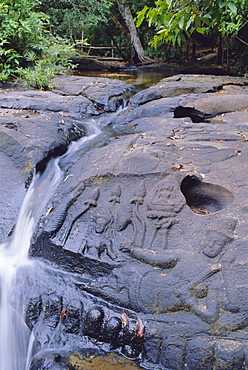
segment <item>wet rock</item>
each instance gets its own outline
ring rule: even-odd
[[[0,94],[0,107],[3,108],[33,110],[46,110],[56,112],[62,111],[65,112],[73,112],[83,114],[99,114],[99,113],[90,100],[83,96],[67,96],[67,97],[59,95],[49,91],[47,92],[38,92],[34,90],[22,91],[14,90],[10,90],[7,94],[3,93]]]
[[[184,94],[204,93],[215,92],[221,90],[223,86],[232,84],[237,85],[248,85],[247,78],[240,78],[227,76],[203,75],[184,75],[180,74],[162,79],[158,84],[152,86],[147,89],[136,94],[132,99],[133,105],[140,105],[148,102],[152,100],[168,97],[172,97],[177,96]]]
[[[38,321],[40,315],[42,311],[42,299],[40,296],[38,297],[31,298],[28,304],[26,311],[26,317],[25,321],[29,329],[32,330],[34,326]]]
[[[236,91],[233,94],[232,91],[225,91],[224,89],[222,93],[213,93],[198,95],[193,95],[182,100],[179,104],[183,107],[187,109],[186,107],[192,107],[197,110],[213,116],[229,112],[240,111],[244,110],[248,108],[247,97],[248,99],[248,88],[241,89],[239,95]],[[186,114],[183,116],[188,116],[186,111]]]
[[[100,335],[99,339],[104,342],[110,342],[115,346],[117,345],[118,337],[122,328],[122,323],[121,318],[117,317],[113,316],[115,317],[109,317],[106,321],[103,328],[102,333],[102,339]]]
[[[44,308],[44,317],[45,325],[51,327],[55,328],[58,324],[60,319],[60,315],[62,311],[62,303],[60,297],[56,296],[52,296],[54,297],[50,297],[49,301],[46,304]]]
[[[82,321],[83,307],[82,303],[79,301],[74,299],[74,302],[72,299],[68,300],[64,297],[63,302],[63,308],[60,314],[60,317],[62,321],[65,328],[65,332],[70,333],[77,334],[75,335],[80,334]]]
[[[104,312],[101,307],[97,307],[90,309],[86,314],[84,322],[84,334],[93,338],[97,338],[98,337],[102,327],[103,326]]]
[[[205,86],[202,82],[204,77],[199,77],[199,86],[196,78],[195,87],[186,94],[188,87],[183,83],[173,92],[171,97],[163,97],[170,94],[170,87],[166,87],[170,83],[170,80],[161,86],[166,86],[164,94],[160,95],[160,89],[158,88],[159,95],[155,97],[152,91],[151,99],[147,99],[141,103],[136,101],[142,93],[148,93],[149,89],[153,90],[153,86],[137,94],[130,100],[130,104],[121,112],[117,116],[112,118],[108,124],[113,126],[124,125],[131,128],[137,132],[148,131],[155,128],[159,123],[160,127],[167,124],[167,119],[172,117],[176,118],[189,117],[194,123],[204,122],[218,115],[229,112],[240,111],[247,109],[247,100],[248,88],[244,85],[240,86],[236,85],[229,85],[235,82],[235,78],[226,79],[227,86],[223,85],[225,80],[222,76],[219,80],[219,88],[215,93],[207,91],[214,91],[215,88],[210,89],[210,85]],[[246,84],[246,79],[237,79],[236,82]],[[158,120],[157,117],[163,117],[166,121]],[[205,92],[198,94],[193,93],[201,90]],[[218,82],[218,77],[212,78],[214,84],[215,78]],[[181,82],[180,77],[178,81]]]
[[[193,370],[212,370],[214,365],[214,343],[212,342],[207,338],[201,338],[201,340],[197,339],[192,339],[187,343],[188,353],[187,357],[188,356],[186,360],[189,367]]]
[[[75,273],[80,268],[82,282],[77,282],[81,292],[92,295],[112,306],[113,329],[108,329],[106,309],[98,305],[84,311],[84,337],[100,340],[103,348],[111,343],[109,332],[114,331],[118,350],[126,356],[136,358],[142,353],[143,364],[148,368],[155,366],[181,370],[186,364],[189,369],[217,367],[221,369],[241,366],[245,349],[240,338],[245,338],[246,316],[246,305],[243,298],[246,294],[246,286],[237,279],[238,274],[245,275],[246,257],[245,197],[246,179],[237,175],[240,167],[245,166],[247,129],[243,112],[227,113],[213,121],[209,116],[205,122],[193,122],[187,117],[173,118],[173,113],[162,104],[168,97],[156,101],[161,107],[154,125],[150,122],[152,130],[114,140],[106,147],[93,149],[70,168],[72,175],[59,188],[53,200],[54,212],[42,220],[42,238],[38,238],[32,248],[32,256],[41,256],[64,269],[73,272],[72,259],[74,254],[82,263],[73,265]],[[142,325],[134,315],[117,314],[117,306],[135,313],[141,320]],[[145,107],[148,115],[150,106],[156,102],[150,102],[129,112],[134,115],[135,111]],[[230,344],[232,351],[230,356],[224,347]],[[194,99],[193,95],[179,97],[179,99]],[[223,335],[230,336],[226,345],[223,341]],[[218,95],[208,93],[209,100]],[[60,219],[60,224],[55,224],[54,219]],[[239,328],[238,338],[234,328]],[[172,115],[166,118],[163,113]],[[57,251],[51,255],[50,250]],[[142,122],[142,112],[139,117]]]
[[[2,212],[2,217],[0,229],[0,239],[3,241],[12,230],[17,218],[19,210],[23,200],[25,192],[25,188],[29,183],[35,169],[38,165],[39,170],[44,169],[44,163],[48,161],[50,157],[55,157],[64,153],[72,139],[76,140],[85,135],[86,129],[84,125],[73,117],[65,117],[60,114],[50,112],[44,113],[28,110],[0,109],[0,154],[1,158],[0,165],[1,169],[0,174],[3,194],[0,201]]]
[[[145,368],[180,369],[186,366],[189,370],[204,369],[243,369],[247,366],[246,345],[248,299],[247,278],[247,150],[248,135],[247,122],[247,88],[243,79],[208,77],[203,87],[203,76],[195,77],[194,86],[182,76],[167,80],[169,84],[185,83],[189,93],[172,97],[164,97],[137,105],[131,103],[126,110],[104,121],[108,127],[129,126],[134,135],[126,134],[109,140],[109,144],[84,151],[77,161],[67,163],[66,156],[60,163],[67,171],[52,198],[46,206],[33,237],[30,253],[35,267],[25,279],[32,289],[20,285],[20,293],[26,304],[26,321],[40,347],[40,352],[33,360],[31,369],[57,369],[76,366],[83,368],[86,355],[83,349],[99,350],[103,354],[115,351],[131,359],[140,361]],[[28,154],[32,159],[42,157],[38,141],[32,141],[32,135],[26,136],[25,127],[31,128],[29,117],[24,120],[18,119],[2,119],[2,155],[12,163],[19,163],[16,168],[24,168]],[[46,118],[59,117],[45,111],[37,116],[37,133],[43,138],[42,130],[52,131],[51,140],[40,143],[48,158],[54,142],[66,146],[70,140],[65,130],[62,135],[56,123],[46,127]],[[72,361],[69,354],[79,348],[83,356],[79,362]],[[165,96],[165,84],[161,88]],[[69,121],[77,120],[74,115]]]
[[[82,120],[82,114],[97,115],[103,113],[105,108],[112,111],[118,108],[123,102],[123,94],[133,86],[120,81],[105,79],[98,81],[94,79],[74,78],[70,75],[58,78],[60,83],[67,81],[67,86],[73,81],[73,85],[78,91],[70,92],[76,95],[63,95],[49,91],[21,90],[15,89],[10,85],[3,86],[0,92],[0,131],[1,174],[2,184],[8,181],[8,185],[3,185],[4,195],[1,199],[0,203],[3,213],[0,229],[0,240],[4,240],[12,230],[25,193],[25,185],[29,183],[36,166],[42,172],[49,158],[63,154],[71,141],[76,141],[87,133],[87,128]],[[92,101],[85,96],[80,95],[79,88],[85,82],[86,93]],[[12,188],[10,183],[15,184]]]
[[[49,351],[42,353],[42,352],[35,357],[32,361],[30,366],[30,370],[64,370],[68,369],[68,368],[65,362],[64,356],[61,356],[60,353],[53,350],[54,351]]]
[[[25,186],[22,175],[15,165],[10,157],[2,152],[0,152],[0,179],[2,191],[2,195],[0,198],[1,215],[0,228],[0,239],[2,243],[11,232],[19,213],[20,206],[22,202],[25,195]]]
[[[132,127],[136,131],[142,125],[137,126],[137,121],[141,119],[143,124],[143,119],[148,118],[152,119],[154,117],[169,117],[167,118],[173,117],[172,109],[179,104],[179,98],[162,98],[164,99],[154,100],[136,108],[130,107],[129,106],[115,117],[112,118],[109,124],[113,126],[124,125],[128,125]]]
[[[56,86],[56,91],[65,95],[69,95],[84,96],[95,104],[103,110],[107,112],[112,112],[116,111],[116,109],[124,104],[124,99],[128,92],[134,90],[134,86],[127,83],[127,82],[114,79],[103,78],[89,77],[67,76],[59,76],[53,80]]]

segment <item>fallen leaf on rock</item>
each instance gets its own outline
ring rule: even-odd
[[[69,117],[69,116],[63,113],[64,112],[60,112],[58,113],[64,117]]]
[[[193,151],[198,150],[202,150],[199,148],[183,148],[188,151],[193,150]]]
[[[130,151],[133,151],[137,146],[137,144],[133,144],[130,148]]]
[[[190,205],[191,210],[196,213],[201,214],[210,214],[210,212],[206,209],[203,207],[195,208],[197,207],[191,206]]]
[[[122,325],[125,326],[129,323],[128,322],[127,316],[125,312],[124,311],[121,315]]]
[[[137,316],[135,328],[136,332],[136,335],[141,338],[142,337],[144,336],[145,331],[145,327],[141,319]]]
[[[54,210],[54,207],[50,207],[46,213],[46,217],[47,216]]]
[[[63,182],[67,181],[68,178],[74,175],[72,174],[68,174],[63,181],[65,181]]]
[[[63,308],[62,312],[61,310],[61,315],[60,315],[62,320],[65,320],[66,316],[67,310],[66,308]]]
[[[183,139],[184,137],[185,136],[177,135],[173,135],[168,137],[167,138],[167,139],[174,140],[179,139]]]

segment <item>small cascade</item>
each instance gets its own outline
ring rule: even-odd
[[[94,121],[88,122],[89,130],[89,135],[70,145],[67,152],[61,158],[52,158],[48,164],[44,172],[35,174],[24,199],[14,231],[11,237],[4,243],[0,245],[0,370],[28,370],[29,366],[29,359],[32,355],[32,346],[34,339],[28,328],[26,326],[21,312],[14,308],[18,306],[18,293],[15,289],[15,281],[17,274],[21,267],[34,264],[29,260],[28,255],[31,239],[38,221],[41,216],[45,206],[55,191],[62,179],[64,172],[71,163],[75,162],[80,155],[95,143],[101,132],[99,127]],[[17,278],[20,279],[20,273]]]

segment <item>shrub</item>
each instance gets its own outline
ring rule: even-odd
[[[26,82],[36,87],[43,88],[49,88],[50,84],[50,79],[56,75],[63,72],[72,67],[69,58],[73,51],[73,48],[68,46],[63,40],[55,39],[48,30],[49,18],[45,13],[34,11],[33,0],[3,0],[0,5],[0,80],[4,81],[19,74],[20,78],[24,78]]]

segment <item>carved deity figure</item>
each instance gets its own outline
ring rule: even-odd
[[[149,228],[149,233],[146,234],[146,238],[144,244],[146,248],[154,250],[166,249],[168,242],[168,235],[169,229],[173,224],[177,223],[176,217],[185,204],[185,199],[179,189],[179,185],[176,183],[174,178],[169,175],[163,180],[158,183],[153,190],[148,193],[146,203],[147,230]]]
[[[133,246],[143,246],[146,233],[146,224],[144,219],[141,214],[140,207],[141,206],[143,205],[146,194],[146,190],[144,182],[141,182],[141,183],[136,189],[133,195],[130,200],[130,202],[132,205],[132,214],[131,221],[133,225],[133,236],[131,244]]]
[[[96,219],[95,232],[101,236],[100,239],[101,239],[98,246],[98,256],[100,259],[104,252],[111,260],[115,260],[118,258],[115,250],[116,242],[115,238],[116,226],[116,204],[120,203],[121,189],[119,185],[116,185],[110,193],[108,200],[108,207],[102,212],[97,214]]]
[[[93,207],[96,207],[100,193],[99,188],[90,188],[86,190],[88,191],[83,191],[80,195],[75,198],[69,199],[65,204],[61,204],[55,211],[55,215],[53,220],[49,222],[49,228],[47,231],[53,236],[54,234],[53,242],[57,243],[63,246],[65,245],[69,237],[76,222],[87,212]]]
[[[121,216],[117,223],[117,232],[121,232],[129,227],[129,225],[132,225],[132,236],[125,242],[131,247],[137,247],[155,250],[162,250],[167,248],[169,230],[173,225],[177,223],[177,215],[186,203],[185,199],[180,190],[180,186],[175,176],[167,175],[164,179],[155,184],[154,188],[147,193],[145,181],[135,184],[134,190],[131,189],[129,193],[129,208],[125,203],[124,207],[126,207],[125,217]]]
[[[130,189],[128,193],[128,197],[126,202],[120,207],[122,212],[118,215],[116,227],[117,227],[116,231],[121,232],[127,229],[130,224],[133,230],[129,230],[130,234],[129,233],[130,238],[125,242],[132,246],[141,247],[143,246],[146,233],[146,225],[145,218],[143,215],[143,210],[142,208],[146,194],[146,187],[144,181],[139,182],[141,183],[135,184],[134,189]]]

